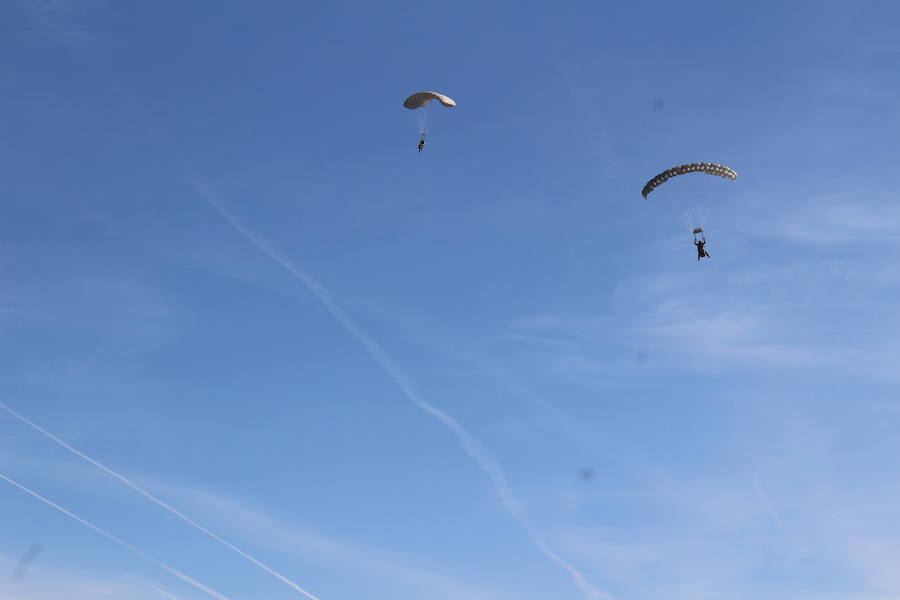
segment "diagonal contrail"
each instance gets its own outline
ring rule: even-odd
[[[784,533],[793,536],[793,532],[785,523],[770,501],[768,496],[765,491],[763,484],[758,474],[754,479],[753,484],[755,495],[775,525],[779,529]]]
[[[5,404],[0,401],[0,409],[2,409],[75,455],[90,463],[121,482],[136,492],[201,532],[225,546],[311,600],[320,600],[317,597],[286,577],[239,548],[193,520],[122,475],[73,447],[43,428],[13,410]]]
[[[214,190],[192,178],[190,182],[201,197],[226,220],[228,224],[262,252],[277,263],[307,287],[326,309],[367,351],[396,385],[404,396],[418,408],[436,419],[456,436],[466,452],[491,481],[504,506],[520,523],[542,553],[569,574],[587,600],[612,599],[611,595],[589,583],[575,567],[554,551],[536,531],[523,507],[513,493],[500,464],[472,434],[450,415],[423,399],[416,391],[410,379],[379,344],[354,323],[347,313],[336,302],[327,288],[256,234],[247,228],[218,201]]]
[[[180,600],[180,599],[155,585],[151,585],[150,587],[157,592],[170,600]]]
[[[230,598],[205,585],[159,560],[154,558],[142,551],[73,513],[5,475],[0,474],[0,478],[21,490],[82,524],[122,547],[200,590],[220,600],[231,600]]]

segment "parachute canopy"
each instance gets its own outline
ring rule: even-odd
[[[642,190],[643,197],[645,198],[657,187],[673,177],[694,172],[700,172],[725,178],[735,180],[737,176],[736,172],[727,166],[713,163],[691,163],[678,166],[667,170],[657,175],[645,184]]]
[[[404,107],[411,110],[421,108],[433,100],[437,99],[444,107],[452,107],[456,106],[456,102],[447,96],[433,91],[424,91],[412,94],[403,103]]]

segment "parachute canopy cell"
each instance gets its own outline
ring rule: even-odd
[[[412,94],[403,103],[404,107],[411,110],[421,108],[433,100],[438,100],[444,107],[452,107],[456,106],[456,102],[448,96],[432,91],[424,91]]]
[[[719,164],[702,162],[704,163],[691,163],[682,165],[669,169],[658,174],[645,184],[642,190],[643,197],[646,198],[654,189],[673,177],[694,172],[699,172],[722,177],[731,180],[735,180],[737,176],[736,172],[730,168]]]

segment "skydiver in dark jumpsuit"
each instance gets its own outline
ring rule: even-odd
[[[426,143],[425,138],[427,134],[423,132],[421,135],[420,140],[418,144],[418,151],[421,152],[424,148]]]
[[[705,245],[706,241],[705,236],[698,240],[695,238],[694,242],[697,247],[698,256],[697,258],[698,262],[702,257],[711,257],[706,250]]]

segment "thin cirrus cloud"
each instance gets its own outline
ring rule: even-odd
[[[65,339],[72,343],[80,343],[89,337],[89,349],[85,347],[81,352],[86,355],[112,350],[118,353],[137,353],[157,348],[172,338],[176,329],[174,325],[178,312],[165,296],[156,289],[127,274],[91,275],[75,275],[65,272],[49,260],[42,260],[37,263],[52,276],[52,281],[20,283],[14,293],[8,292],[0,300],[0,324],[10,327],[20,324],[65,335]],[[94,267],[81,264],[70,268],[85,272]]]
[[[17,0],[14,6],[19,18],[23,19],[27,25],[20,29],[26,33],[22,41],[44,41],[71,49],[89,48],[95,46],[103,37],[89,24],[90,18],[104,3],[100,0]]]
[[[760,365],[812,368],[841,365],[841,369],[879,378],[896,378],[896,353],[900,322],[880,301],[897,292],[898,283],[890,275],[898,270],[878,256],[863,260],[838,256],[825,258],[813,264],[797,263],[790,252],[779,252],[783,259],[770,264],[753,264],[717,272],[710,285],[700,288],[685,286],[684,277],[656,271],[637,273],[624,280],[596,313],[561,309],[511,321],[507,328],[486,339],[483,345],[497,354],[516,356],[556,379],[607,370],[620,373],[625,360],[640,349],[652,356],[649,367],[689,368],[693,371],[739,372]]]
[[[152,589],[157,592],[165,598],[167,598],[170,600],[180,600],[178,597],[170,593],[155,585],[151,585]]]
[[[125,598],[132,600],[156,600],[160,597],[138,577],[130,577],[122,572],[92,576],[81,573],[72,573],[59,568],[51,570],[41,570],[28,580],[27,585],[0,583],[0,597],[4,600],[118,600]],[[0,558],[0,564],[6,561]]]
[[[894,245],[900,243],[900,212],[891,200],[891,194],[885,190],[874,193],[877,202],[870,198],[860,198],[856,192],[838,190],[801,202],[781,218],[774,222],[774,228],[764,227],[755,234],[762,236],[771,235],[790,242],[802,244],[863,244],[876,243],[881,246],[886,243]]]
[[[250,540],[259,547],[296,556],[305,560],[321,561],[352,569],[361,575],[367,573],[376,580],[390,579],[399,582],[429,597],[450,600],[461,597],[485,600],[502,600],[511,596],[509,590],[479,581],[471,582],[450,576],[422,563],[417,557],[400,552],[323,535],[288,518],[274,515],[252,502],[221,493],[195,487],[186,487],[154,482],[152,487],[170,497],[178,499],[179,504],[186,506],[229,528],[242,538]]]
[[[328,289],[305,271],[241,223],[230,211],[225,208],[211,187],[194,177],[188,177],[189,182],[197,193],[236,231],[270,259],[281,266],[304,285],[323,305],[340,325],[361,344],[409,401],[419,409],[435,419],[455,435],[465,452],[490,480],[504,507],[526,531],[534,544],[544,556],[568,574],[587,600],[613,598],[610,594],[589,582],[582,572],[550,546],[534,527],[524,507],[510,488],[504,471],[499,463],[476,438],[453,417],[421,397],[414,387],[410,378],[376,341],[359,327],[337,303]]]
[[[611,509],[626,506],[647,515],[646,521],[637,520],[625,527],[611,530],[598,525],[568,529],[562,536],[567,548],[604,577],[630,590],[635,598],[669,597],[678,598],[709,598],[725,595],[732,598],[744,598],[756,592],[751,582],[761,563],[779,544],[782,533],[767,527],[762,535],[747,533],[768,525],[768,516],[758,502],[748,481],[742,476],[709,478],[642,471],[629,493],[606,499],[605,505]],[[664,526],[660,523],[677,523],[678,527]]]
[[[311,600],[319,600],[317,597],[287,577],[225,539],[195,521],[124,476],[68,444],[58,437],[21,415],[4,404],[0,402],[0,408],[63,448],[118,480],[132,490],[205,535],[223,545],[277,579]],[[37,496],[30,491],[27,493]]]
[[[704,452],[727,461],[725,465],[710,464],[706,473],[692,467],[669,466],[665,471],[641,470],[629,494],[604,498],[604,510],[638,510],[652,519],[645,525],[639,519],[612,530],[598,525],[571,529],[561,537],[567,550],[611,582],[626,586],[638,597],[727,597],[741,600],[763,596],[776,599],[879,600],[900,594],[900,577],[895,566],[900,557],[900,511],[895,500],[899,492],[890,467],[872,469],[873,458],[868,451],[848,452],[837,444],[848,436],[847,429],[859,425],[844,421],[838,424],[821,414],[818,402],[801,410],[796,399],[784,406],[774,400],[769,407],[746,407]],[[581,507],[592,505],[589,497]],[[805,411],[816,413],[802,418]],[[890,436],[889,426],[882,435]]]
[[[206,585],[167,564],[159,560],[81,517],[8,476],[0,474],[0,479],[14,487],[60,512],[111,541],[117,545],[140,557],[197,589],[204,592],[218,600],[231,600],[229,597]]]

